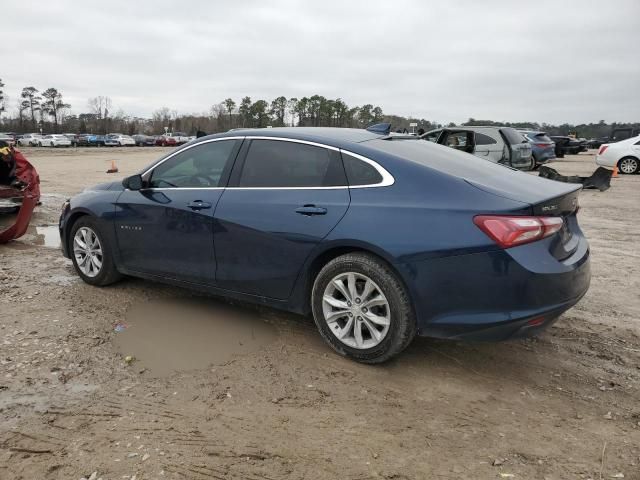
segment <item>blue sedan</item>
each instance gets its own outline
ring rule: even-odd
[[[79,276],[90,285],[104,286],[131,275],[313,316],[323,338],[338,353],[368,364],[385,361],[402,351],[417,334],[431,337],[497,341],[535,333],[550,324],[585,295],[590,281],[589,245],[577,223],[579,187],[528,175],[439,145],[356,129],[312,128],[277,128],[235,131],[199,138],[168,154],[139,173],[121,181],[94,186],[65,202],[59,224],[64,256],[71,258]]]

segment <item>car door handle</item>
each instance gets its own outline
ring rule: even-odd
[[[212,204],[207,202],[204,202],[200,200],[197,200],[187,203],[187,207],[195,211],[199,210],[208,209],[212,208]]]
[[[314,205],[305,205],[296,209],[296,213],[301,214],[306,216],[319,215],[324,215],[327,213],[327,209],[322,207],[318,207]]]

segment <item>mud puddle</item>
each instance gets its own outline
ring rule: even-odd
[[[116,348],[123,357],[132,357],[134,367],[153,377],[164,377],[180,372],[206,368],[213,364],[223,363],[238,355],[246,355],[258,350],[275,339],[276,332],[273,326],[268,324],[255,312],[208,299],[186,299],[146,303],[132,307],[127,313],[125,321],[115,325],[113,342]]]

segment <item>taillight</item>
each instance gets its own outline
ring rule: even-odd
[[[536,147],[543,148],[551,147],[553,145],[546,143],[538,143],[540,144],[535,144]]]
[[[528,216],[507,216],[479,215],[474,218],[474,223],[486,234],[500,246],[503,248],[508,248],[536,241],[552,235],[561,229],[563,225],[563,219],[560,217]]]
[[[598,155],[602,155],[607,149],[609,145],[602,145],[599,150],[598,153]]]

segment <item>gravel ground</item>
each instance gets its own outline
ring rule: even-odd
[[[0,479],[82,479],[137,479],[420,479],[431,478],[480,479],[640,479],[640,227],[637,221],[640,196],[640,175],[616,178],[607,192],[582,191],[579,218],[592,246],[592,285],[586,297],[538,338],[495,344],[472,344],[419,338],[398,359],[381,366],[363,366],[336,356],[323,344],[311,320],[275,311],[200,297],[188,291],[134,279],[101,289],[82,284],[55,246],[55,226],[61,201],[88,185],[112,179],[105,171],[114,159],[124,177],[168,151],[159,148],[24,150],[40,172],[44,196],[28,235],[0,249]],[[595,168],[592,154],[579,154],[551,164],[563,174],[590,174]]]

